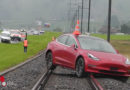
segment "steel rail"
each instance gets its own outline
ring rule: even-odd
[[[43,51],[41,51],[40,54],[37,55],[33,57],[22,63],[8,69],[2,72],[0,72],[0,76],[6,75],[6,74],[15,70],[28,63],[34,60],[39,57],[43,54]]]
[[[46,71],[36,83],[32,89],[33,90],[43,90],[49,78],[52,73],[52,70],[47,70],[49,71]]]
[[[90,74],[88,79],[90,80],[88,80],[90,84],[93,89],[94,90],[105,90],[103,88],[98,81],[94,78],[93,74]]]

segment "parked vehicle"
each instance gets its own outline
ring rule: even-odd
[[[120,54],[113,48],[111,44],[104,40],[100,38],[84,35],[65,34],[63,35],[62,35],[55,40],[49,43],[47,47],[46,54],[47,68],[49,69],[53,69],[58,65],[69,68],[71,68],[76,71],[76,75],[79,77],[82,77],[84,73],[85,72],[92,73],[96,73],[112,75],[117,76],[122,76],[123,80],[127,81],[127,80],[130,75],[130,63],[129,59]]]
[[[21,41],[21,35],[20,31],[16,30],[12,30],[10,31],[11,35],[10,34],[11,38],[12,41],[18,40],[16,41]]]
[[[44,34],[45,31],[42,31],[41,29],[40,34]]]
[[[40,34],[39,31],[35,31],[34,30],[33,35],[39,35]]]
[[[1,42],[6,42],[10,43],[11,42],[10,33],[9,31],[3,31],[1,34]]]
[[[26,36],[26,33],[28,32],[21,32],[21,39],[22,41],[25,40]]]

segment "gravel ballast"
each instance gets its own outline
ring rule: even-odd
[[[130,83],[129,85],[130,80],[129,79],[126,83],[121,80],[121,79],[117,77],[104,75],[103,77],[102,75],[97,77],[96,78],[101,85],[104,89],[105,90],[130,90]]]
[[[60,67],[57,67],[53,72],[48,81],[44,89],[45,90],[92,90],[87,80],[87,77],[79,78],[77,78],[74,71],[72,70]]]
[[[6,87],[2,87],[0,84],[0,90],[31,90],[32,88],[41,76],[45,71],[46,70],[44,56],[45,52],[41,52],[44,54],[42,54],[38,57],[26,64],[25,64],[19,68],[18,68],[15,70],[4,75],[5,79],[6,83],[7,81],[7,85]]]

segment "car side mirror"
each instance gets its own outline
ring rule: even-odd
[[[70,46],[76,50],[78,48],[77,45],[73,44]]]

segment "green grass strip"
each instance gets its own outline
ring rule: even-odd
[[[130,35],[111,35],[111,40],[130,40]],[[105,34],[90,34],[93,36],[102,38],[106,40],[107,39],[107,35]]]
[[[58,37],[58,36],[62,34],[58,32],[46,32],[42,35],[35,35],[37,36],[32,35],[28,36],[28,42],[29,42],[28,46],[28,50],[27,54],[24,53],[23,48],[23,42],[18,43],[16,44],[12,44],[0,43],[0,71],[2,71],[9,68],[22,62],[26,60],[32,56],[36,55],[38,52],[46,48],[46,47],[49,41],[50,42],[52,40],[52,36]]]

